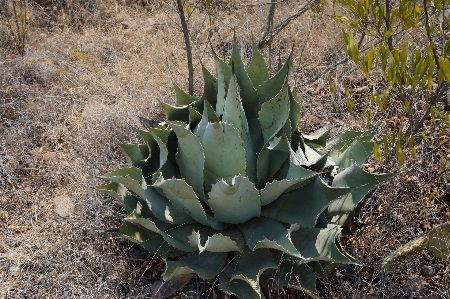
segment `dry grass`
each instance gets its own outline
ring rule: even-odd
[[[140,126],[136,115],[159,119],[163,117],[159,102],[174,102],[172,80],[183,88],[187,86],[187,71],[182,33],[172,20],[177,20],[176,12],[163,1],[156,4],[142,2],[103,0],[93,12],[74,3],[62,10],[43,9],[33,4],[30,29],[29,52],[24,58],[18,57],[0,28],[0,75],[0,298],[142,298],[151,296],[151,282],[159,278],[163,266],[159,261],[110,231],[119,226],[124,216],[124,209],[114,200],[94,190],[94,186],[102,183],[100,175],[124,165],[125,160],[118,147],[119,143],[138,142],[133,128]],[[397,178],[372,194],[355,221],[366,226],[344,239],[349,252],[356,256],[364,265],[333,273],[328,281],[321,283],[323,298],[449,298],[449,261],[436,260],[426,254],[406,260],[394,274],[386,275],[379,270],[380,259],[396,247],[448,220],[448,202],[440,197],[448,181],[448,171],[440,174],[436,168],[440,157],[448,154],[448,142],[431,140],[421,145],[423,159],[413,163]],[[219,1],[216,26],[211,26],[202,18],[190,18],[194,38],[195,78],[196,93],[201,94],[202,86],[200,60],[210,71],[214,69],[202,31],[207,30],[217,54],[227,56],[233,37],[233,26],[243,52],[264,32],[268,6],[240,6],[253,1]],[[277,62],[275,58],[279,48],[283,60],[295,42],[293,79],[299,85],[344,55],[336,25],[323,15],[306,14],[286,28],[274,41],[272,57],[273,70]],[[328,93],[325,76],[315,82],[300,88],[300,98],[305,111],[299,127],[307,133],[326,126],[336,132],[346,128],[361,128],[365,126],[360,118],[347,112],[343,100],[332,101]],[[277,8],[276,22],[292,12],[296,4],[286,1]],[[332,72],[341,83],[354,69],[349,65],[342,65]],[[431,266],[436,270],[434,276],[423,278],[422,265]],[[289,298],[300,298],[299,293],[288,293]],[[436,196],[431,200],[426,198],[432,191]]]

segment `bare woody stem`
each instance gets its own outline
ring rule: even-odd
[[[177,4],[178,12],[180,19],[186,47],[186,51],[188,63],[188,85],[189,83],[188,91],[191,96],[194,92],[193,79],[194,74],[192,58],[192,51],[190,43],[190,36],[188,27],[184,12],[183,6],[181,2],[183,2],[180,0],[176,0]]]

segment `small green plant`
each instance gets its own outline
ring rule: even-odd
[[[382,262],[382,269],[387,272],[391,272],[401,259],[417,254],[426,249],[436,257],[446,260],[450,258],[450,224],[447,223],[436,227],[430,231],[427,235],[415,239],[402,246],[385,257]]]
[[[291,66],[291,57],[271,79],[265,61],[254,45],[251,63],[245,68],[235,43],[229,64],[215,57],[217,73],[216,78],[204,67],[204,94],[200,99],[190,96],[175,85],[177,101],[175,106],[163,103],[168,121],[146,130],[137,130],[146,143],[120,145],[128,159],[129,167],[116,170],[102,177],[112,182],[97,188],[121,201],[129,214],[118,232],[125,237],[141,245],[150,252],[166,259],[165,282],[179,276],[197,274],[200,278],[217,281],[219,289],[243,298],[261,298],[263,281],[269,281],[273,286],[299,289],[317,298],[316,279],[325,276],[339,264],[358,263],[339,245],[341,226],[350,221],[356,207],[367,193],[383,182],[391,178],[394,174],[374,174],[364,171],[361,166],[373,150],[373,133],[348,131],[327,142],[328,132],[315,136],[303,135],[297,128],[301,111],[294,88],[289,88],[288,77]]]
[[[349,58],[366,79],[373,93],[365,104],[364,115],[369,123],[395,116],[401,123],[392,127],[387,131],[382,144],[377,149],[379,153],[377,157],[380,162],[386,163],[395,156],[399,169],[405,162],[405,151],[409,152],[414,160],[417,156],[415,146],[424,128],[424,123],[431,118],[439,135],[448,134],[449,120],[449,113],[437,108],[438,104],[444,99],[449,89],[450,73],[450,42],[447,37],[450,32],[450,25],[448,11],[450,0],[426,0],[422,1],[406,0],[397,1],[333,0],[334,4],[338,3],[348,12],[347,16],[332,16],[335,20],[348,26],[343,31],[343,38]],[[353,106],[346,88],[346,97],[348,109],[353,111]]]
[[[17,51],[23,56],[25,55],[28,35],[28,0],[0,0],[0,20],[8,29],[10,33],[11,38]]]

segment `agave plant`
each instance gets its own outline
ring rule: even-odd
[[[357,263],[341,247],[339,240],[342,225],[352,218],[355,208],[369,191],[390,178],[393,174],[371,174],[360,168],[373,150],[373,135],[366,132],[347,131],[327,142],[328,132],[315,136],[303,135],[297,128],[301,111],[295,88],[291,89],[288,83],[291,58],[271,78],[262,55],[254,47],[251,61],[246,70],[235,43],[229,64],[215,57],[216,78],[204,67],[204,94],[200,99],[190,96],[175,85],[177,102],[175,106],[162,103],[168,120],[155,127],[137,131],[146,143],[120,146],[128,158],[129,166],[103,176],[112,183],[97,187],[121,201],[129,214],[119,231],[123,236],[141,245],[150,252],[167,259],[163,279],[167,281],[180,275],[196,273],[202,279],[213,279],[221,290],[234,294],[241,298],[260,298],[264,296],[259,281],[270,281],[281,287],[285,286],[302,290],[314,297],[318,297],[315,284],[317,278],[325,276],[340,263]]]

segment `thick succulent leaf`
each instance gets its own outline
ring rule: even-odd
[[[319,216],[332,201],[349,192],[353,189],[349,188],[332,188],[323,183],[320,177],[316,177],[313,182],[305,186],[283,194],[275,201],[270,204],[263,207],[261,215],[268,217],[287,223],[300,225],[306,227],[314,227]]]
[[[199,99],[186,93],[175,84],[174,83],[174,87],[176,95],[176,105],[179,106],[183,106],[188,105],[194,102],[199,101]]]
[[[170,122],[170,126],[176,134],[178,141],[178,152],[176,156],[176,160],[182,176],[190,186],[192,186],[195,192],[201,200],[205,199],[203,184],[204,178],[203,172],[205,160],[203,152],[203,148],[198,137],[194,135],[191,131],[185,128],[183,123]]]
[[[216,219],[222,222],[236,224],[244,222],[252,218],[260,215],[261,207],[260,195],[254,184],[246,177],[240,175],[233,178],[230,184],[222,180],[218,181],[212,187],[209,197],[208,205],[210,206]]]
[[[164,110],[168,120],[173,121],[177,121],[186,122],[186,124],[189,120],[189,112],[188,105],[180,106],[179,107],[170,105],[166,103],[161,102],[161,104]]]
[[[211,103],[212,106],[215,107],[217,102],[217,90],[216,86],[217,82],[216,78],[203,66],[202,65],[202,69],[204,80],[204,96],[203,94],[204,99]]]
[[[228,88],[228,83],[230,82],[231,74],[231,68],[227,65],[221,60],[215,56],[215,61],[217,73],[217,98],[215,111],[216,115],[220,118],[223,114],[223,110],[225,105],[225,101]]]
[[[152,232],[145,228],[139,225],[133,224],[129,222],[124,222],[118,231],[122,236],[131,241],[139,244],[152,254],[156,254],[163,257],[174,257],[182,255],[184,252],[175,248],[171,246],[164,240],[162,236]]]
[[[259,96],[250,79],[246,71],[243,63],[240,56],[238,46],[235,41],[233,48],[230,63],[232,67],[232,70],[236,76],[239,87],[243,105],[247,118],[258,118],[259,104],[260,106]]]
[[[277,95],[261,105],[261,109],[259,112],[259,119],[261,126],[264,142],[267,142],[275,133],[279,132],[286,122],[289,117],[290,108],[288,91],[289,93],[289,87],[286,83]]]
[[[204,148],[205,162],[204,175],[205,173],[205,187],[208,192],[214,183],[223,178],[227,183],[230,183],[234,176],[246,173],[246,154],[243,145],[243,141],[239,134],[238,130],[231,125],[223,122],[219,122],[215,123],[208,123],[204,133],[201,137],[201,142]]]
[[[260,52],[255,44],[253,44],[252,51],[252,58],[247,70],[248,75],[251,80],[253,84],[254,88],[256,88],[265,81],[269,80],[270,76],[264,59]]]
[[[169,200],[157,192],[153,186],[147,186],[144,198],[139,198],[138,200],[141,204],[146,206],[152,214],[160,220],[168,223],[177,224],[182,224],[191,223],[195,221],[186,214],[181,211],[177,210],[169,201]],[[124,198],[124,203],[128,212],[131,213],[136,207],[136,199],[130,198],[131,197],[128,193]]]
[[[322,152],[329,152],[329,156],[333,159],[338,158],[355,140],[364,141],[372,141],[374,134],[369,132],[346,131],[342,133],[335,138],[329,141],[324,149],[322,149]]]
[[[336,164],[340,167],[338,168],[344,169],[350,166],[355,164],[361,166],[373,152],[373,142],[362,142],[358,140],[354,140],[351,144],[343,153],[336,158]]]
[[[149,148],[149,154],[147,159],[146,162],[147,167],[149,167],[149,171],[153,173],[160,168],[160,151],[158,143],[149,131],[145,130],[137,130],[137,132],[144,140]]]
[[[428,244],[428,240],[427,236],[422,236],[411,241],[397,249],[393,251],[387,256],[383,260],[381,264],[382,270],[388,273],[392,271],[396,263],[398,263],[400,259],[406,257],[418,254],[426,248]]]
[[[191,186],[187,184],[185,180],[175,179],[169,179],[153,185],[156,187],[162,189],[165,195],[169,200],[178,210],[182,211],[187,214],[200,223],[205,225],[209,225],[207,217],[199,199],[196,194],[194,190]]]
[[[289,155],[290,147],[289,143],[285,134],[281,135],[283,136],[277,137],[272,137],[265,145],[261,152],[258,156],[257,161],[257,187],[262,188],[267,181],[274,176],[276,172],[280,169],[284,162],[288,159]]]
[[[257,89],[260,96],[260,103],[264,103],[268,101],[277,95],[284,87],[286,81],[287,83],[287,78],[289,70],[292,64],[292,60],[289,58],[281,69],[277,73],[277,74],[268,80],[262,83]]]
[[[105,193],[113,197],[123,203],[124,203],[124,197],[126,194],[128,189],[123,185],[115,182],[113,182],[104,185],[96,186],[96,189]]]
[[[395,174],[391,173],[385,174],[372,174],[366,172],[358,166],[352,165],[335,176],[332,185],[334,187],[353,187],[354,190],[330,204],[327,209],[322,215],[330,221],[344,226],[353,216],[354,211],[357,206],[366,195],[377,186],[393,177]]]
[[[320,260],[337,262],[342,263],[351,263],[354,261],[347,256],[336,246],[336,240],[340,235],[341,227],[336,225],[331,225],[328,227],[323,229],[317,228],[313,228],[301,227],[291,233],[291,239],[294,245],[303,257],[309,261],[318,261]]]
[[[231,277],[223,273],[219,273],[219,289],[225,292],[230,293],[235,295],[239,298],[252,299],[261,299],[261,294],[256,292],[247,282],[242,280],[238,279],[231,280]]]
[[[281,223],[273,219],[262,217],[258,217],[239,225],[239,228],[242,232],[249,248],[253,251],[260,248],[269,248],[279,250],[287,253],[292,256],[302,258],[302,257],[293,244],[290,237],[291,230],[282,225]]]
[[[148,158],[149,154],[149,147],[145,144],[121,144],[123,145],[119,145],[122,150],[126,155],[128,164],[130,167],[133,166],[138,167],[142,165],[144,161]]]
[[[169,153],[169,152],[166,145],[168,141],[169,136],[172,130],[154,128],[150,128],[149,131],[150,135],[151,135],[158,145],[159,149],[159,163],[160,163],[159,167],[161,167],[166,163]]]
[[[252,251],[246,249],[241,253],[235,251],[235,267],[232,275],[231,280],[242,280],[248,283],[252,287],[255,292],[260,293],[259,278],[264,271],[268,269],[276,269],[277,266],[270,251],[265,249],[259,249]]]
[[[163,279],[167,281],[176,276],[185,274],[196,273],[201,278],[206,279],[210,279],[216,276],[221,272],[225,265],[226,260],[228,253],[218,253],[206,251],[201,253],[197,251],[190,253],[176,261],[166,261],[166,269],[163,275]]]
[[[286,179],[279,181],[276,180],[267,184],[263,190],[261,190],[261,202],[262,206],[268,205],[274,201],[285,192],[289,188],[299,183],[314,177],[317,173],[298,166],[296,174],[297,175],[295,179]]]
[[[204,251],[217,252],[224,252],[237,251],[241,252],[245,247],[245,243],[241,235],[238,236],[239,232],[234,232],[230,234],[222,233],[217,233],[210,236],[205,241],[205,231],[196,231],[194,230],[189,237],[189,242],[193,247],[197,247],[200,253]],[[204,245],[201,244],[204,243]]]
[[[310,296],[314,298],[321,299],[316,289],[316,280],[318,276],[312,272],[307,264],[301,265],[296,265],[295,260],[291,259],[285,255],[281,256],[281,254],[276,260],[279,267],[275,270],[270,269],[264,272],[263,276],[267,278],[270,282],[274,282],[279,287],[287,287],[297,289],[302,291],[306,293]]]
[[[121,168],[109,173],[102,176],[102,178],[106,179],[113,182],[119,183],[123,185],[130,190],[142,198],[145,198],[145,193],[146,185],[143,179],[141,169],[133,167],[128,168]]]
[[[434,228],[429,232],[428,237],[428,246],[429,250],[434,256],[444,260],[448,260],[450,256],[450,223],[445,223],[447,224],[440,225]]]
[[[300,119],[300,115],[302,111],[302,108],[299,102],[296,89],[294,86],[289,92],[290,106],[290,115],[289,117],[291,125],[291,132],[294,132],[298,125]]]
[[[330,131],[328,130],[318,130],[322,132],[312,135],[310,135],[302,134],[303,140],[304,138],[305,143],[309,144],[315,147],[318,146],[322,146],[323,148],[326,144],[326,141],[328,138]]]
[[[246,156],[247,174],[251,181],[254,182],[256,181],[256,158],[253,145],[251,138],[246,116],[244,111],[239,93],[239,88],[237,84],[235,75],[232,74],[225,104],[223,117],[222,120],[233,125],[238,131],[240,136],[244,142],[244,148],[246,152]]]
[[[198,111],[191,107],[188,107],[189,113],[189,125],[190,125],[196,124],[201,121],[202,117],[202,114],[198,112]]]

